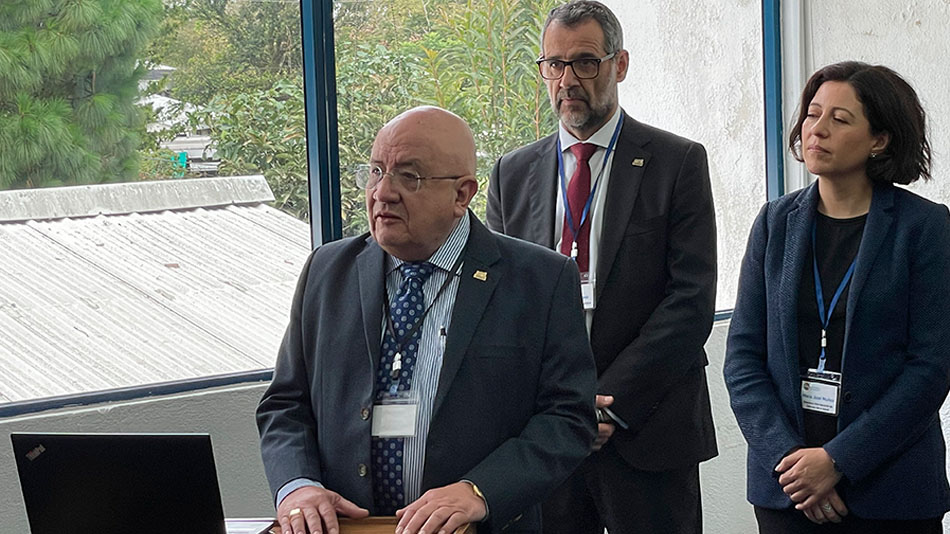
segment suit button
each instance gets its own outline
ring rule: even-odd
[[[368,470],[366,465],[362,463],[358,465],[358,473],[360,477],[364,477],[368,474]]]
[[[852,400],[852,394],[850,391],[846,391],[844,394],[844,400],[846,403],[850,403]]]
[[[365,407],[361,409],[360,414],[361,419],[365,421],[369,419],[370,415],[370,410]]]

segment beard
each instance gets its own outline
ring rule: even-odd
[[[607,101],[601,103],[601,105],[592,104],[588,94],[582,87],[572,87],[567,89],[560,90],[557,94],[555,100],[552,104],[555,112],[561,122],[567,127],[572,130],[591,133],[606,122],[611,112],[611,102]],[[561,103],[564,98],[583,101],[587,106],[566,110],[561,110]]]

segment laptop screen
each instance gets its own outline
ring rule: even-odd
[[[222,534],[226,531],[210,436],[199,434],[33,434],[13,433],[11,437],[28,518],[32,534],[170,534],[177,533]]]

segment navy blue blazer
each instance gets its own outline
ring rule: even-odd
[[[918,519],[938,517],[950,508],[950,496],[945,467],[945,446],[938,412],[950,388],[950,215],[946,207],[891,185],[876,183],[848,296],[837,436],[823,446],[845,476],[837,489],[853,514],[868,519]],[[734,412],[748,444],[748,500],[755,505],[779,510],[793,504],[783,492],[773,469],[792,448],[804,446],[796,307],[818,200],[817,183],[764,205],[755,221],[741,269],[738,294],[728,337],[724,373]]]

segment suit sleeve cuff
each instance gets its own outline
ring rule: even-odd
[[[324,486],[319,482],[306,478],[297,478],[288,482],[278,490],[276,495],[275,508],[279,507],[284,498],[292,492],[300,488],[309,486],[313,487],[324,488]]]

